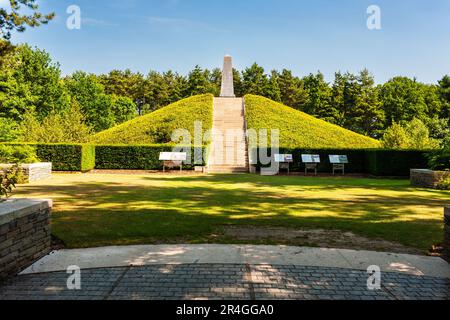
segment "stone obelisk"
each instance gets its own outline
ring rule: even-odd
[[[223,68],[222,73],[222,77],[221,92],[220,97],[226,97],[235,98],[234,90],[233,77],[232,57],[230,55],[226,55],[224,58]]]

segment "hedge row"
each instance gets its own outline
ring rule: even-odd
[[[52,162],[54,171],[89,171],[95,168],[99,169],[162,170],[162,162],[158,160],[160,152],[169,152],[173,150],[173,145],[142,145],[138,146],[118,145],[110,146],[102,145],[98,146],[82,144],[25,144],[35,147],[37,156],[40,161]],[[280,148],[279,153],[292,154],[295,159],[290,168],[294,171],[304,170],[304,166],[301,162],[301,154],[317,154],[321,156],[322,162],[318,167],[319,172],[330,172],[332,167],[329,161],[328,155],[348,155],[349,162],[345,170],[350,173],[365,173],[380,176],[408,176],[411,168],[428,168],[426,155],[428,151],[407,150],[403,151],[372,149],[363,150],[357,149],[320,149]],[[204,156],[207,151],[205,147],[191,148],[190,149],[191,164],[183,165],[187,169],[191,169],[196,165],[205,165]],[[258,157],[257,165],[259,169],[262,165]],[[12,145],[26,145],[24,144],[8,144]]]
[[[95,165],[95,146],[84,144],[8,144],[11,145],[28,145],[35,148],[38,159],[43,162],[52,162],[54,171],[80,171],[85,172],[94,169]]]
[[[96,146],[96,169],[118,169],[151,170],[159,170],[163,168],[163,164],[159,159],[159,154],[162,152],[170,152],[173,150],[173,146],[169,145],[163,145],[121,146],[108,146],[103,145],[99,146]],[[192,147],[190,150],[191,155],[187,157],[193,160],[189,164],[185,164],[182,168],[191,169],[196,165],[205,165],[203,154],[207,150],[203,147],[196,148]]]
[[[280,148],[279,154],[292,154],[295,162],[291,164],[292,171],[299,171],[304,170],[304,164],[301,163],[301,154],[319,154],[322,162],[318,166],[318,172],[331,172],[332,166],[329,161],[329,155],[347,155],[350,163],[345,166],[348,173],[365,173],[377,176],[409,176],[411,168],[427,168],[428,166],[426,155],[429,151],[409,150],[394,150],[372,149],[361,150],[349,149],[302,149]],[[263,166],[258,156],[258,160],[256,166],[259,168]],[[259,155],[260,149],[256,151]]]

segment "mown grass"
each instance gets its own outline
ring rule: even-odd
[[[200,121],[202,125],[202,129],[203,133],[212,128],[213,106],[213,96],[209,94],[205,94],[184,99],[149,114],[137,118],[92,136],[91,143],[100,144],[131,144],[138,145],[168,143],[170,142],[172,133],[177,129],[184,129],[189,131],[192,139],[194,139],[194,126],[196,121]]]
[[[246,113],[248,128],[256,130],[257,132],[261,129],[279,129],[280,133],[280,146],[287,148],[350,148],[355,149],[378,148],[382,145],[376,140],[353,132],[314,117],[263,97],[252,95],[245,95]]]
[[[53,233],[64,241],[69,248],[115,245],[186,242],[191,243],[230,241],[223,238],[211,238],[211,234],[220,232],[221,227],[226,225],[279,226],[295,228],[318,228],[348,231],[371,238],[378,238],[396,242],[425,251],[432,245],[443,240],[443,207],[450,202],[450,192],[411,188],[407,180],[336,178],[266,177],[252,175],[205,175],[195,176],[76,174],[57,174],[50,180],[20,187],[15,197],[53,198],[54,202],[52,221]]]

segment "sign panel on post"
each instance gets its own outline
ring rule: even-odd
[[[274,159],[275,157],[275,162],[282,163],[294,162],[293,161],[293,156],[290,154],[275,154]]]
[[[159,160],[162,161],[186,161],[187,159],[187,153],[175,152],[161,152],[160,155]]]
[[[347,164],[349,163],[348,158],[346,155],[330,155],[329,157],[331,165],[332,164]]]
[[[303,155],[302,156],[302,162],[305,163],[320,163],[320,155],[313,155],[305,154]]]

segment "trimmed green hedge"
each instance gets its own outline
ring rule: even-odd
[[[127,145],[97,146],[85,144],[44,144],[6,143],[1,145],[20,146],[31,146],[36,149],[36,154],[40,161],[47,162],[53,162],[53,171],[80,171],[85,172],[94,169],[105,169],[114,170],[118,169],[129,170],[162,170],[162,163],[159,159],[159,152],[171,152],[174,146],[167,144],[131,146]],[[379,176],[409,176],[411,168],[428,168],[427,155],[431,151],[410,150],[354,149],[316,149],[294,148],[280,148],[280,153],[293,154],[294,161],[291,165],[292,171],[304,171],[304,166],[301,162],[301,154],[320,154],[322,161],[318,168],[320,172],[331,172],[332,167],[329,161],[328,155],[335,154],[346,154],[350,161],[346,168],[347,173],[364,173]],[[196,165],[205,165],[204,159],[194,159],[196,149],[201,149],[204,155],[207,151],[207,147],[191,147],[191,154],[192,164],[183,165],[185,169],[191,169]],[[259,158],[256,167],[261,168]]]
[[[96,146],[96,169],[106,169],[113,170],[117,169],[130,170],[159,170],[163,168],[163,164],[159,159],[160,152],[171,152],[173,147],[172,145],[145,145],[137,146],[119,145],[105,146],[107,145]],[[183,165],[183,168],[187,169],[191,169],[196,165],[204,165],[203,159],[198,158],[198,163],[194,162],[195,148],[191,148],[191,155],[192,163]],[[198,147],[204,152],[206,151],[205,147]]]
[[[367,169],[368,173],[378,176],[410,176],[410,169],[415,169],[428,168],[428,164],[427,155],[430,151],[408,150],[366,150],[367,164]]]
[[[40,161],[45,162],[52,162],[54,172],[55,171],[80,171],[85,172],[94,169],[95,165],[95,146],[84,144],[50,144],[28,143],[21,144],[9,144],[12,145],[27,145],[35,147],[36,150],[36,154]]]
[[[410,150],[394,150],[372,149],[361,150],[355,149],[322,149],[280,148],[280,154],[292,154],[295,162],[291,164],[291,171],[298,171],[304,170],[304,164],[301,163],[301,154],[320,154],[322,163],[318,166],[318,172],[331,172],[332,166],[329,161],[329,155],[347,155],[350,163],[346,165],[346,172],[351,173],[364,173],[379,176],[410,176],[410,169],[417,168],[428,168],[427,160],[426,156],[430,151]],[[255,166],[258,168],[262,167],[258,154],[258,164]]]
[[[77,144],[36,144],[37,156],[42,161],[53,163],[53,170],[58,171],[80,171],[85,172],[94,169],[95,165],[95,146],[91,145]]]

